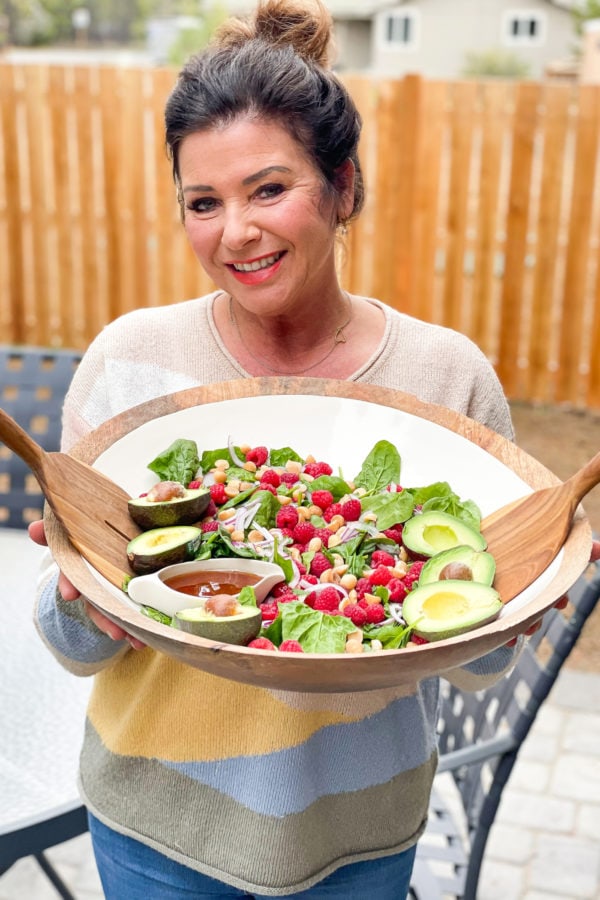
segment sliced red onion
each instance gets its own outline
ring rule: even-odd
[[[402,606],[399,604],[390,603],[389,608],[391,615],[396,622],[404,627],[406,624],[402,616],[401,612]]]
[[[245,461],[240,459],[237,455],[234,448],[233,441],[230,435],[228,437],[228,450],[232,460],[237,467],[243,468]]]
[[[348,597],[348,592],[342,585],[332,582],[329,583],[325,582],[320,582],[317,584],[312,584],[304,579],[301,579],[298,584],[297,587],[303,590],[312,591],[319,593],[326,588],[331,587],[335,588],[343,597]]]
[[[359,530],[354,526],[350,524],[345,525],[336,532],[342,543],[344,543],[350,540],[355,537],[359,534]]]

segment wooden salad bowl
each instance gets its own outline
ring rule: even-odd
[[[226,445],[230,435],[238,442],[293,447],[303,420],[305,452],[311,452],[335,466],[338,462],[327,442],[335,441],[350,454],[363,437],[360,415],[380,429],[371,442],[385,437],[397,446],[403,459],[418,458],[426,452],[439,458],[433,480],[447,480],[462,497],[471,496],[486,515],[505,503],[533,491],[562,484],[558,478],[538,461],[501,436],[465,416],[398,391],[342,381],[308,378],[277,377],[236,380],[181,391],[145,402],[105,422],[76,445],[70,455],[101,470],[132,495],[141,489],[136,477],[151,477],[144,468],[153,456],[152,440],[160,451],[179,437],[194,438],[204,450]],[[66,575],[100,612],[150,647],[211,674],[266,688],[313,692],[352,692],[390,687],[409,693],[418,681],[465,664],[505,644],[532,625],[574,584],[589,562],[592,537],[590,525],[581,506],[577,506],[563,546],[544,579],[506,605],[498,619],[462,635],[404,649],[364,654],[303,654],[263,651],[209,641],[174,629],[144,616],[127,596],[103,579],[76,551],[49,507],[44,513],[51,552]],[[459,455],[476,460],[466,468],[478,474],[480,495],[455,488],[453,477],[444,478],[445,465],[459,465]],[[485,486],[496,480],[486,472],[488,467],[523,486],[511,487],[513,495],[485,510]],[[143,447],[141,458],[129,462],[130,448]],[[427,434],[426,446],[416,446],[419,433]],[[343,468],[349,478],[356,472]],[[407,478],[405,486],[417,486]],[[537,536],[542,548],[544,535]]]

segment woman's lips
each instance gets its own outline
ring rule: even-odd
[[[266,280],[277,271],[285,252],[279,252],[244,262],[227,263],[227,268],[238,281],[244,284],[255,284],[260,283]]]

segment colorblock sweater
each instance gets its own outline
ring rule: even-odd
[[[80,787],[85,804],[108,826],[137,839],[184,864],[241,889],[270,896],[284,896],[309,887],[343,864],[398,852],[415,844],[425,827],[429,796],[437,760],[436,737],[439,679],[425,679],[409,697],[400,688],[341,694],[306,694],[269,690],[229,681],[186,666],[150,648],[134,652],[126,642],[114,642],[92,625],[80,601],[66,603],[58,594],[56,566],[49,558],[41,574],[36,616],[40,635],[62,665],[77,675],[95,675],[81,756]],[[133,311],[107,326],[90,346],[76,374],[64,405],[63,450],[107,419],[144,400],[197,385],[249,376],[225,349],[215,326],[212,295],[172,306]],[[512,428],[507,403],[492,367],[474,344],[454,331],[423,323],[385,307],[386,329],[378,350],[351,379],[411,393],[423,400],[452,408],[511,438]],[[450,681],[469,691],[494,683],[514,661],[516,650],[502,648],[450,674]]]

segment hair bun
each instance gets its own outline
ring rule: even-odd
[[[256,38],[277,46],[290,45],[298,55],[325,68],[329,67],[331,60],[333,23],[329,12],[319,0],[261,0],[253,14],[246,18],[230,18],[215,33],[214,42],[222,47],[241,44],[248,40]]]

